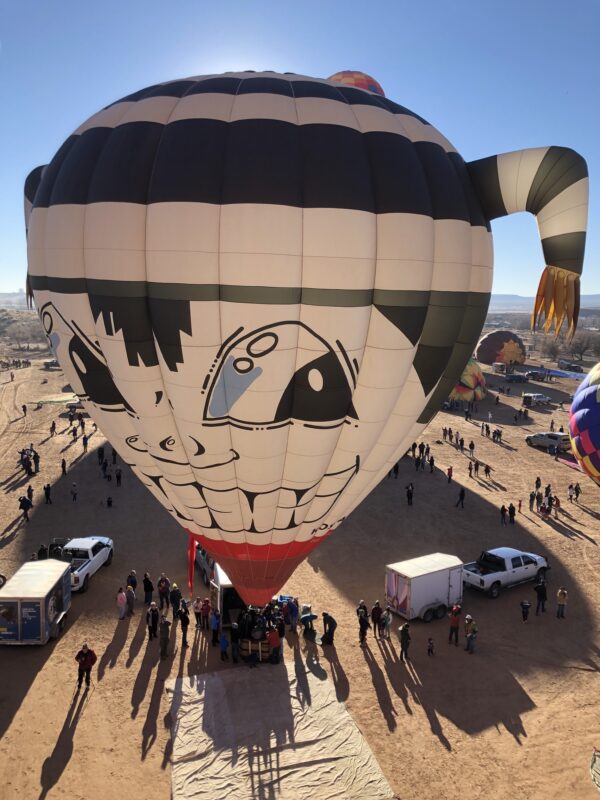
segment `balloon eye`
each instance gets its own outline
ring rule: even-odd
[[[309,371],[308,376],[308,382],[310,386],[314,391],[318,392],[322,390],[324,383],[323,375],[320,370],[314,368]]]
[[[170,452],[176,445],[176,441],[174,437],[170,436],[161,441],[159,445],[161,449]]]
[[[258,358],[266,355],[272,351],[278,344],[279,338],[274,332],[268,332],[251,340],[246,348],[249,355]]]
[[[249,372],[254,368],[254,363],[251,359],[245,358],[237,358],[233,363],[234,369],[239,373],[244,374]]]

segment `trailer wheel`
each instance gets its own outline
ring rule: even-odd
[[[442,604],[435,609],[435,617],[438,619],[443,619],[445,616],[447,611],[447,607],[443,604]]]
[[[495,582],[490,588],[488,595],[491,599],[495,599],[499,596],[501,587],[501,585],[499,582]]]
[[[422,618],[424,622],[429,623],[434,619],[434,610],[431,608],[429,608],[423,613]]]

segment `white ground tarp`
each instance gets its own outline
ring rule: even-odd
[[[338,702],[331,681],[318,679],[311,671],[297,675],[293,667],[263,665],[255,669],[243,667],[168,682],[167,690],[172,696],[173,739],[172,774],[173,800],[331,800],[391,800],[394,796],[368,745],[342,703]]]

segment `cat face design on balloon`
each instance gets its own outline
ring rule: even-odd
[[[361,467],[358,455],[345,454],[346,463],[330,463],[332,445],[346,426],[358,427],[359,419],[352,400],[359,368],[338,339],[334,346],[303,322],[284,320],[253,328],[239,326],[219,347],[210,365],[204,364],[204,379],[196,377],[192,388],[169,382],[168,400],[164,391],[169,372],[157,382],[148,381],[144,393],[132,391],[137,384],[122,382],[108,367],[105,356],[107,339],[87,336],[73,320],[68,321],[49,303],[40,312],[46,332],[60,362],[72,364],[71,384],[76,393],[95,406],[94,416],[104,418],[109,439],[152,491],[186,525],[218,529],[231,533],[289,530],[303,523],[315,526],[315,533],[339,522],[330,512]],[[125,355],[122,340],[109,354],[111,367],[116,359],[124,366],[123,373],[148,368]],[[183,352],[177,371],[183,384],[196,366],[186,362],[196,348]]]

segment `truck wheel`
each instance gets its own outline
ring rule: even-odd
[[[435,609],[435,617],[438,619],[443,619],[445,616],[447,611],[447,607],[443,604],[442,604]]]
[[[0,589],[6,582],[6,578],[4,575],[0,575]]]
[[[111,549],[108,556],[106,561],[104,564],[105,567],[109,566],[112,562],[113,558],[113,550]]]
[[[545,580],[546,576],[546,568],[540,568],[537,573],[537,577],[539,583]]]
[[[499,596],[501,587],[501,585],[498,581],[491,586],[489,591],[488,594],[491,599],[495,599]]]
[[[86,575],[80,591],[83,593],[87,592],[87,591],[89,587],[89,576]]]
[[[429,623],[434,619],[434,611],[432,608],[428,608],[423,614],[422,618],[424,622]]]
[[[528,436],[526,439],[526,444],[531,447],[532,446],[532,442],[530,438]]]

